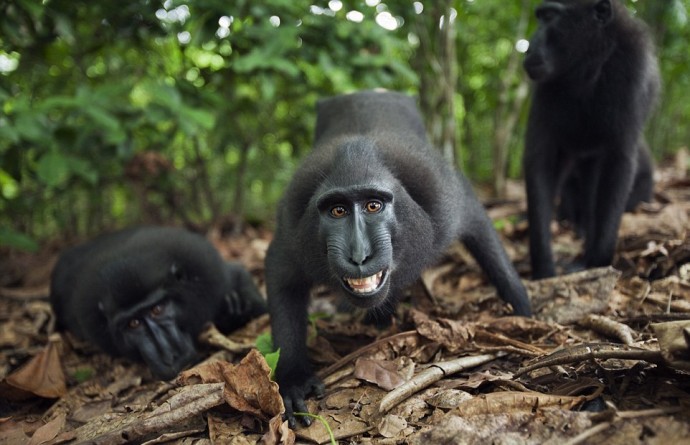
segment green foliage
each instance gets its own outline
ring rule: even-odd
[[[75,370],[73,376],[72,376],[77,383],[82,383],[87,381],[91,379],[95,373],[93,368],[89,367],[85,367],[83,368],[79,368]]]
[[[38,251],[38,244],[31,238],[21,233],[6,227],[0,227],[0,246],[6,246],[27,251]]]
[[[372,8],[359,0],[343,1],[342,10],[329,9],[328,2],[298,0],[234,1],[210,0],[153,2],[138,0],[123,3],[109,0],[18,0],[0,3],[0,226],[36,241],[59,233],[88,234],[131,223],[158,222],[209,225],[234,215],[234,220],[270,222],[275,205],[303,155],[310,149],[317,98],[376,86],[417,94],[419,74],[410,67],[413,59],[433,68],[439,55],[419,47],[418,33],[433,33],[438,26],[437,18],[416,13],[411,2],[384,1]],[[528,2],[454,0],[459,72],[456,88],[456,113],[463,170],[474,180],[488,179],[493,169],[492,147],[502,76],[515,46],[517,19]],[[657,2],[629,2],[655,29],[665,83],[665,96],[650,128],[649,141],[658,155],[674,151],[688,140],[690,108],[683,94],[690,86],[687,13],[689,0],[665,0]],[[510,174],[519,176],[524,110],[511,141]],[[385,11],[399,18],[399,27],[391,32],[376,23],[376,17]],[[522,78],[510,79],[506,95],[513,97]],[[361,13],[361,22],[346,18],[353,9]]]
[[[275,372],[280,355],[280,349],[274,350],[272,338],[270,333],[263,333],[257,337],[256,342],[256,347],[259,352],[263,355],[268,365],[271,370],[270,377],[272,379],[274,378]]]

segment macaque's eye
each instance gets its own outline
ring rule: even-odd
[[[560,15],[560,11],[554,8],[550,8],[546,7],[547,8],[540,8],[536,10],[536,14],[537,19],[544,23],[548,23],[554,20]]]
[[[365,209],[367,213],[376,213],[380,211],[383,207],[383,204],[379,201],[374,200],[367,202],[365,205]]]
[[[330,209],[330,215],[335,218],[341,218],[347,215],[347,210],[344,206],[338,205],[336,205]]]
[[[129,321],[128,326],[131,329],[136,329],[140,327],[141,325],[141,320],[137,318],[134,318]]]
[[[157,317],[161,315],[164,311],[164,308],[162,304],[155,304],[150,310],[150,315],[153,317]]]

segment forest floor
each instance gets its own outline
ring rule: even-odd
[[[0,258],[0,439],[0,444],[113,443],[254,444],[329,443],[328,424],[338,444],[592,444],[690,443],[690,179],[685,168],[688,159],[679,159],[680,169],[670,165],[658,171],[655,202],[623,217],[615,268],[596,269],[539,281],[525,280],[537,316],[533,319],[506,316],[509,312],[466,251],[457,244],[408,291],[391,326],[384,331],[361,323],[361,313],[338,311],[338,300],[324,289],[316,289],[309,342],[312,357],[328,391],[322,399],[309,399],[309,412],[320,414],[310,427],[290,431],[280,419],[282,404],[263,357],[252,349],[256,337],[270,328],[266,315],[226,338],[211,330],[202,340],[206,360],[168,383],[155,380],[144,366],[106,356],[69,336],[57,334],[47,297],[49,274],[64,241],[45,246],[39,254],[10,254]],[[514,198],[487,207],[521,276],[529,277],[525,208],[521,185],[513,184]],[[272,235],[266,230],[250,230],[240,237],[224,237],[218,231],[209,236],[225,257],[243,262],[263,287],[263,257]],[[554,223],[554,250],[561,266],[573,260],[582,246],[570,230]]]

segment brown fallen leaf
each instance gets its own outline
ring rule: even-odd
[[[404,383],[403,377],[399,374],[397,363],[386,360],[379,360],[360,358],[355,361],[355,369],[354,373],[355,377],[377,385],[381,388],[387,390],[392,390]]]
[[[270,379],[270,369],[264,358],[257,350],[253,348],[237,366],[228,365],[223,367],[223,376],[226,384],[224,394],[226,400],[230,406],[244,412],[251,412],[265,420],[269,419],[283,413],[285,409],[278,388],[278,384]]]
[[[461,321],[446,319],[432,319],[426,314],[420,311],[414,309],[410,311],[410,315],[416,327],[417,332],[424,337],[441,344],[451,353],[468,349],[473,350],[477,348],[472,343],[476,333],[476,327],[475,323],[469,323]]]
[[[100,445],[112,445],[128,443],[142,443],[144,439],[157,435],[164,431],[173,432],[176,427],[206,411],[223,403],[223,383],[218,383],[191,385],[182,388],[174,395],[144,417],[137,417],[127,421],[124,425],[100,434],[95,437],[91,436],[86,425],[76,430],[77,442],[81,443],[85,441]]]
[[[41,397],[50,398],[57,398],[61,397],[67,393],[65,378],[62,368],[59,355],[59,347],[61,343],[61,339],[59,334],[54,334],[50,338],[48,343],[43,350],[24,365],[8,376],[5,381],[8,385],[36,395]]]
[[[652,328],[658,338],[661,354],[666,363],[670,366],[679,369],[690,371],[690,321],[685,320],[672,322],[652,324]]]
[[[262,437],[259,443],[266,445],[294,445],[295,441],[295,434],[289,427],[287,421],[282,419],[282,415],[278,415],[269,420],[269,429]]]
[[[308,440],[319,444],[330,443],[330,436],[322,421],[327,422],[331,428],[334,438],[338,441],[364,433],[372,428],[366,421],[349,413],[339,413],[328,411],[323,411],[318,413],[321,419],[313,421],[309,427],[296,430],[297,437]]]
[[[476,415],[497,414],[518,411],[526,411],[531,412],[537,408],[560,408],[571,409],[581,404],[586,401],[591,400],[592,396],[569,396],[545,394],[536,392],[505,391],[480,395],[464,402],[451,410],[448,414],[458,415],[462,417],[467,417]]]
[[[611,295],[621,273],[612,267],[603,267],[550,278],[526,282],[525,285],[531,298],[533,307],[537,318],[544,321],[565,324],[574,323],[591,313],[601,313],[608,308]]]
[[[628,250],[641,244],[658,240],[678,239],[682,237],[688,226],[688,215],[682,204],[670,203],[659,210],[655,209],[651,211],[626,212],[622,217],[619,232],[619,243],[621,247]]]
[[[227,403],[239,411],[252,414],[264,420],[268,420],[273,417],[284,412],[284,406],[276,383],[270,380],[270,369],[264,358],[257,350],[253,349],[236,365],[224,361],[208,362],[181,373],[177,380],[181,385],[200,382],[207,383],[225,382],[224,396]]]
[[[448,414],[440,417],[434,422],[430,428],[422,429],[406,440],[411,445],[452,444],[508,444],[508,443],[561,445],[569,438],[592,425],[591,414],[562,410],[555,410],[551,409],[534,412],[516,412],[473,416],[465,418],[461,416]]]
[[[398,436],[408,425],[407,421],[403,418],[394,414],[390,414],[383,417],[377,426],[379,434],[386,438],[392,438]]]
[[[65,426],[66,422],[66,414],[62,414],[40,427],[35,431],[27,445],[40,445],[51,441],[58,436]]]

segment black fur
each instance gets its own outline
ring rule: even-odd
[[[585,239],[583,260],[573,265],[572,270],[610,265],[613,259],[622,212],[635,207],[639,202],[652,200],[653,185],[651,156],[642,135],[644,125],[658,96],[660,85],[658,67],[651,39],[645,24],[634,18],[618,0],[546,0],[536,9],[539,27],[531,39],[524,66],[535,85],[527,129],[524,162],[530,233],[530,250],[533,278],[543,278],[555,275],[549,227],[556,199],[560,195],[559,217],[571,220]]]
[[[515,313],[528,316],[531,312],[528,297],[485,212],[466,180],[453,170],[427,142],[421,117],[412,99],[399,93],[364,92],[319,101],[315,146],[296,173],[278,208],[277,228],[266,258],[267,291],[274,341],[281,351],[276,375],[286,407],[286,418],[294,425],[293,411],[307,411],[303,399],[311,392],[322,393],[324,387],[314,375],[308,362],[306,345],[307,307],[310,288],[316,284],[325,284],[345,295],[352,304],[373,310],[389,317],[403,289],[419,278],[422,269],[433,264],[454,239],[461,239],[485,271],[503,299],[512,304]],[[354,290],[358,285],[346,280],[377,275],[382,276],[375,289]]]
[[[95,344],[107,353],[145,362],[157,377],[169,380],[197,358],[196,338],[206,323],[212,320],[224,333],[237,328],[265,311],[265,303],[248,272],[238,264],[224,262],[213,246],[202,236],[178,228],[138,227],[103,235],[67,250],[61,254],[52,276],[50,300],[57,317],[59,328],[69,330],[80,338]]]

